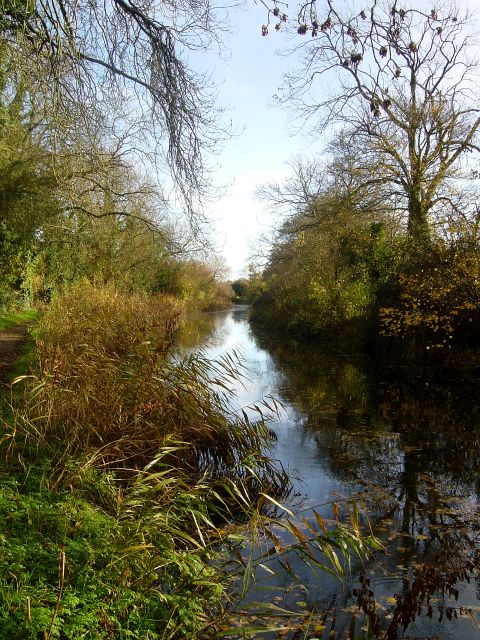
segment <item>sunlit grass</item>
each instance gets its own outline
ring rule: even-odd
[[[0,314],[0,331],[3,331],[13,326],[27,322],[31,322],[37,320],[39,313],[35,310],[29,310],[27,311],[18,312],[12,313],[4,313]]]

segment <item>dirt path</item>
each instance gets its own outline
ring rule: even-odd
[[[25,344],[31,324],[31,322],[11,327],[4,331],[0,332],[0,384],[4,384],[7,376],[14,363],[21,354],[24,343]]]

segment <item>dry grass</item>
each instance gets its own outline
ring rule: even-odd
[[[200,353],[178,360],[168,355],[168,349],[182,316],[182,308],[176,300],[167,296],[151,298],[121,294],[110,288],[99,289],[83,282],[56,301],[43,317],[37,336],[38,375],[24,378],[23,391],[14,408],[14,443],[20,436],[24,452],[25,443],[36,449],[49,450],[57,468],[63,470],[65,460],[72,457],[85,459],[89,465],[119,470],[140,469],[156,456],[167,439],[184,443],[182,462],[198,476],[206,472],[212,476],[243,480],[247,474],[251,482],[277,484],[278,474],[270,460],[261,454],[269,444],[270,434],[265,422],[250,423],[245,417],[239,418],[229,411],[229,380],[239,375],[237,364],[231,356],[212,364]]]

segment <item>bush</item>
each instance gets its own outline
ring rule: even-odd
[[[454,341],[467,342],[480,318],[480,261],[477,253],[449,247],[439,243],[433,245],[420,256],[415,256],[398,275],[395,297],[390,305],[382,307],[379,312],[381,325],[382,335],[416,339],[418,344],[427,348],[441,348],[451,345]]]

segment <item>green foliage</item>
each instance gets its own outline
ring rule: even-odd
[[[0,0],[0,30],[14,32],[22,29],[22,22],[34,14],[35,4],[32,0],[22,1],[24,0]]]
[[[191,310],[206,311],[226,309],[231,305],[232,291],[230,285],[218,277],[213,267],[205,263],[190,260],[181,262],[174,266],[171,281],[167,289],[168,292],[172,293],[183,301],[187,308]]]
[[[0,309],[47,303],[57,294],[83,278],[101,284],[110,284],[128,292],[171,293],[181,298],[189,308],[211,309],[229,306],[231,292],[206,263],[186,260],[187,251],[178,248],[187,244],[168,219],[167,208],[163,194],[125,160],[121,136],[117,141],[94,106],[86,131],[72,133],[80,114],[72,106],[60,118],[52,119],[52,98],[18,59],[13,48],[0,41]]]
[[[389,252],[384,239],[384,231],[381,224],[362,225],[357,221],[348,219],[348,212],[342,216],[342,220],[320,222],[308,229],[287,236],[283,243],[274,249],[269,267],[265,271],[266,294],[259,299],[258,307],[266,303],[270,305],[273,316],[280,324],[296,331],[318,334],[336,332],[350,323],[364,323],[370,318],[374,308],[376,292],[386,279],[391,263]]]
[[[260,272],[255,269],[253,265],[249,265],[248,278],[241,278],[233,282],[231,286],[234,293],[234,302],[241,304],[248,304],[255,303],[265,291],[265,285]]]
[[[242,537],[231,528],[221,529],[233,515],[209,483],[193,483],[178,467],[185,449],[179,444],[171,443],[162,447],[158,456],[126,486],[120,486],[113,475],[79,466],[78,461],[70,460],[68,465],[77,472],[74,484],[53,490],[50,483],[48,461],[33,465],[28,474],[9,468],[10,475],[0,488],[0,538],[4,551],[0,566],[0,638],[16,640],[41,637],[65,639],[84,636],[93,638],[178,639],[203,637],[202,633],[227,599],[230,585],[220,561],[219,544],[237,543]],[[353,506],[350,526],[326,521],[316,512],[314,523],[293,518],[280,522],[257,515],[254,527],[267,543],[266,549],[252,548],[252,556],[245,561],[236,550],[244,594],[255,582],[255,568],[270,565],[274,575],[277,561],[295,579],[288,558],[295,553],[315,572],[328,572],[337,577],[343,576],[352,554],[364,559],[379,544],[373,537],[360,535],[357,509]],[[275,617],[286,612],[268,604],[254,603],[250,608],[256,619],[256,628],[263,621],[267,630],[277,623]],[[281,542],[274,530],[279,526],[292,538],[290,542]],[[173,453],[179,454],[174,468],[163,461]],[[222,622],[222,629],[231,622],[231,614]],[[231,558],[228,562],[228,574],[234,573]],[[278,502],[263,493],[263,501]]]
[[[194,518],[200,518],[210,510],[211,492],[206,487],[187,485],[180,471],[163,466],[161,473],[145,475],[128,490],[121,490],[113,480],[96,473],[82,479],[73,494],[69,489],[53,491],[48,487],[48,468],[35,465],[27,476],[18,473],[2,482],[0,493],[0,536],[3,552],[0,568],[0,638],[16,640],[39,637],[73,639],[85,636],[99,638],[192,638],[205,626],[207,613],[214,611],[225,591],[215,570],[207,564],[210,553],[196,537]],[[110,513],[91,499],[95,492],[106,495],[117,508]],[[168,481],[161,482],[155,475],[168,476]]]
[[[264,275],[265,291],[257,303],[257,314],[296,332],[347,340],[387,336],[406,354],[416,351],[421,355],[427,349],[456,345],[475,345],[478,341],[479,268],[478,259],[478,222],[476,216],[468,217],[468,209],[458,225],[453,223],[448,210],[444,211],[444,226],[438,229],[450,239],[449,244],[439,236],[417,238],[396,224],[389,211],[381,209],[381,195],[365,188],[361,156],[343,152],[327,169],[325,176],[317,176],[319,165],[297,165],[297,175],[283,187],[275,186],[265,191],[278,204],[291,206],[274,245]],[[312,182],[317,192],[308,193]],[[345,140],[339,138],[339,151]]]
[[[231,286],[235,296],[234,301],[242,303],[248,300],[248,280],[245,278],[241,278],[233,282]]]
[[[290,239],[282,246],[278,247],[265,274],[267,293],[259,303],[269,306],[274,319],[287,328],[317,334],[331,336],[342,332],[352,322],[357,322],[359,327],[366,326],[378,327],[380,335],[409,342],[420,354],[425,349],[439,349],[454,345],[474,345],[478,339],[480,269],[476,246],[460,238],[450,245],[440,240],[423,247],[413,246],[402,237],[387,241],[383,225],[374,224],[341,233],[331,251],[329,261],[324,256],[326,237],[316,229],[303,232],[301,238]]]
[[[264,293],[258,301],[257,309],[268,305],[270,316],[282,326],[297,332],[328,336],[352,335],[356,328],[364,329],[371,323],[375,313],[377,293],[389,279],[389,275],[394,266],[396,223],[390,216],[381,181],[370,181],[376,167],[364,165],[362,149],[352,146],[350,137],[343,132],[338,135],[331,147],[331,160],[328,164],[318,161],[298,161],[293,164],[293,175],[280,185],[271,185],[264,188],[261,195],[275,212],[284,213],[284,221],[277,234],[264,275]]]
[[[32,116],[27,107],[28,93],[20,79],[14,78],[12,82],[0,87],[0,109],[3,113],[0,123],[0,310],[15,306],[30,306],[32,301],[32,283],[35,248],[38,243],[38,235],[44,221],[58,209],[58,204],[55,190],[56,178],[51,169],[51,164],[46,150],[36,136],[32,122]]]

